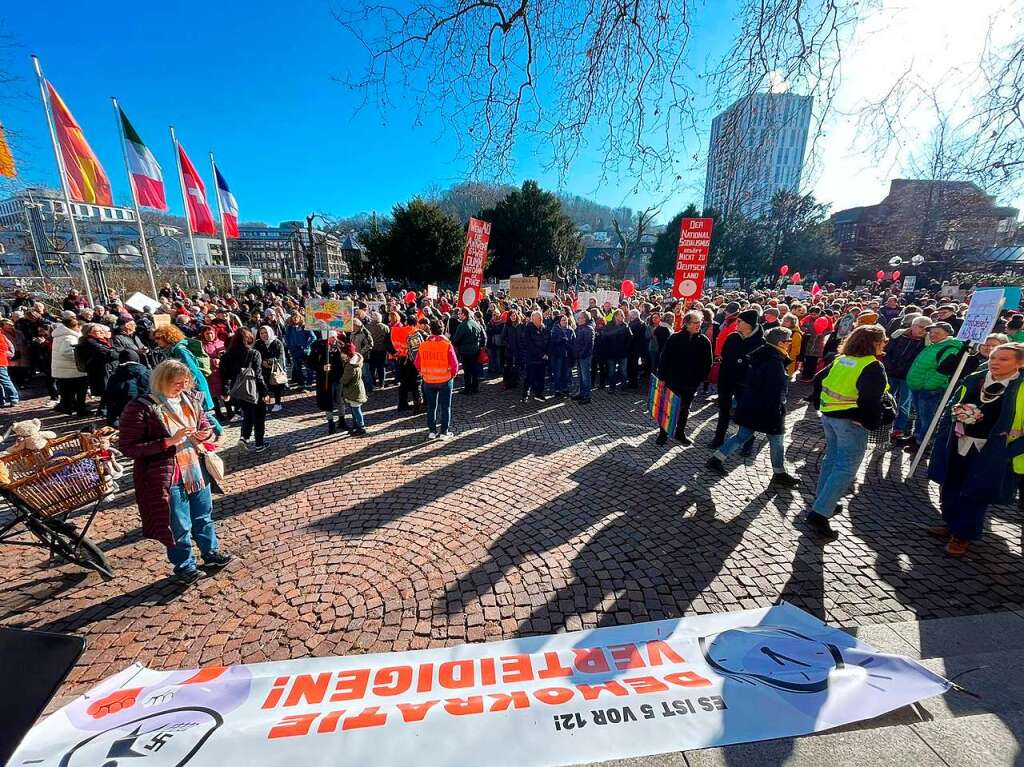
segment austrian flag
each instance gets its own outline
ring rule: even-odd
[[[215,168],[217,191],[222,214],[225,236],[235,238],[239,237],[238,220],[238,209],[237,202],[226,181],[220,172],[219,168]]]
[[[168,209],[161,169],[153,154],[143,142],[123,111],[118,107],[119,115],[124,133],[125,153],[129,166],[131,181],[138,205],[163,210]]]

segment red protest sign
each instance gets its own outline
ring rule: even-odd
[[[473,218],[469,218],[466,246],[458,296],[458,306],[468,308],[475,308],[481,299],[483,276],[491,227],[491,223]]]
[[[672,294],[675,298],[690,299],[699,298],[702,293],[710,247],[713,224],[713,218],[683,218],[681,224],[681,228]]]

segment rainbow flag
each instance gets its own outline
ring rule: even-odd
[[[71,198],[78,202],[109,206],[113,204],[111,189],[109,180],[100,162],[87,141],[81,128],[51,83],[46,81],[52,114]]]
[[[669,435],[674,437],[681,410],[681,396],[672,393],[664,383],[652,375],[651,380],[648,411],[655,422]]]

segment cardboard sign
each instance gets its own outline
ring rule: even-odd
[[[972,296],[966,317],[957,336],[959,340],[982,344],[992,330],[1002,308],[1004,297],[1003,288],[977,289]]]
[[[381,654],[322,657],[185,670],[155,670],[132,664],[49,716],[28,734],[8,764],[20,766],[132,765],[206,767],[289,765],[305,767],[396,767],[400,765],[519,767],[589,763],[807,734],[870,718],[948,691],[952,684],[912,659],[882,652],[784,602],[769,608],[688,617],[495,642]]]
[[[619,291],[600,289],[596,291],[596,293],[598,300],[598,306],[603,307],[605,303],[610,303],[613,309],[618,308],[620,301],[620,295]]]
[[[325,299],[307,299],[305,306],[305,320],[304,327],[309,330],[320,331],[336,330],[342,332],[351,332],[353,315],[353,300]]]
[[[171,316],[165,313],[161,313],[153,315],[154,327],[158,328],[171,325]]]
[[[680,237],[677,249],[677,259],[672,293],[675,298],[688,299],[697,299],[702,295],[714,220],[710,218],[683,218],[681,224]]]
[[[536,298],[539,293],[539,281],[537,277],[514,277],[509,279],[509,293],[512,298],[521,299],[527,299]]]
[[[458,295],[458,307],[473,308],[477,306],[482,296],[482,287],[491,223],[470,217],[466,237],[466,245]],[[430,287],[434,287],[436,299],[436,287],[428,285],[428,298]]]
[[[153,313],[162,306],[159,302],[152,299],[140,292],[136,292],[125,301],[125,305],[130,308],[143,313],[147,311]]]

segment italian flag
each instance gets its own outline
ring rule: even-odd
[[[168,209],[161,169],[154,156],[143,142],[123,111],[118,107],[125,143],[125,150],[135,197],[139,205],[162,210]]]

